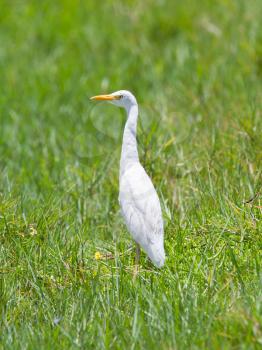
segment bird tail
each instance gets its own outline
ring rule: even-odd
[[[152,245],[148,251],[148,255],[150,259],[156,267],[160,268],[164,265],[165,259],[165,253],[164,248],[163,246],[159,247],[159,246]]]

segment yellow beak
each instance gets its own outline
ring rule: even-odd
[[[118,100],[119,98],[119,96],[109,95],[96,95],[98,96],[94,96],[90,98],[90,100],[103,101],[107,101]]]

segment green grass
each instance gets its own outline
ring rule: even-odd
[[[261,222],[262,143],[261,88],[262,69],[261,0],[185,1],[38,1],[2,0],[0,14],[0,236],[1,310],[0,349],[260,349],[262,344]],[[165,220],[165,245],[168,258],[164,268],[158,271],[142,254],[141,271],[136,281],[132,281],[133,252],[121,255],[133,243],[120,216],[118,202],[118,173],[122,131],[125,119],[123,111],[105,104],[92,104],[88,98],[94,94],[113,91],[126,88],[136,94],[140,108],[138,140],[141,161],[152,178],[161,199]],[[95,261],[94,256],[97,251],[114,253],[115,259]],[[250,203],[243,203],[256,196]]]

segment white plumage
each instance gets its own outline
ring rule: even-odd
[[[119,200],[121,211],[128,229],[130,233],[138,245],[140,245],[147,254],[153,263],[158,267],[162,267],[165,261],[164,240],[164,232],[161,208],[159,199],[151,180],[140,163],[137,148],[136,134],[138,111],[138,107],[136,99],[129,91],[121,90],[109,95],[101,95],[92,97],[91,99],[98,100],[105,100],[125,109],[127,113],[127,120],[125,125],[120,163],[119,192]]]

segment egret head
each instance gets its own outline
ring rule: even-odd
[[[102,101],[107,101],[117,106],[125,108],[127,111],[132,105],[137,105],[137,102],[135,96],[130,92],[126,90],[120,90],[110,94],[104,95],[100,95],[94,96],[89,99],[93,100]]]

